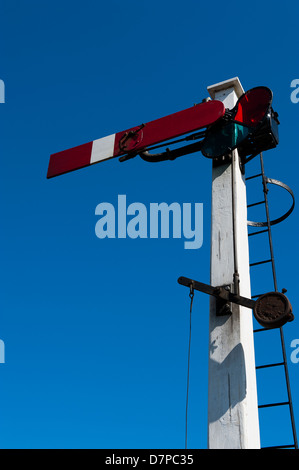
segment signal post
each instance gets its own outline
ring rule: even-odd
[[[211,296],[210,301],[209,345],[208,437],[208,448],[213,449],[231,449],[260,448],[256,379],[253,334],[252,314],[250,309],[240,305],[230,304],[230,308],[219,313],[220,306],[216,298]],[[214,286],[228,286],[234,293],[251,298],[247,225],[247,208],[245,178],[240,169],[238,151],[234,149],[231,154],[231,160],[225,163],[213,161],[212,176],[211,252],[211,261],[210,284]],[[211,98],[222,101],[226,108],[232,109],[244,91],[237,77],[208,87]]]

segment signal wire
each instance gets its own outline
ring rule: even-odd
[[[185,426],[185,449],[187,449],[187,444],[188,422],[188,409],[189,393],[189,389],[190,367],[190,360],[191,344],[192,322],[192,312],[194,293],[193,283],[191,283],[190,286],[190,291],[189,295],[190,299],[190,306],[189,327],[189,335],[188,356],[187,377],[187,382],[186,401],[186,405]]]

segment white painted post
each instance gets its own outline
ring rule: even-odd
[[[248,449],[260,448],[259,426],[253,334],[252,313],[248,308],[234,305],[232,315],[216,316],[216,298],[210,297],[210,332],[208,414],[208,448],[213,449]],[[239,294],[251,298],[249,263],[249,257],[247,227],[247,208],[245,179],[240,170],[237,149],[232,154],[232,162],[217,166],[213,164],[212,177],[212,214],[211,237],[211,285],[218,286],[233,283],[235,268],[239,273]],[[223,101],[226,108],[231,109],[244,91],[237,77],[208,87],[211,98]]]

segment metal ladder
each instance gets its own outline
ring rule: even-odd
[[[250,268],[267,263],[271,263],[274,289],[277,293],[278,291],[273,246],[271,228],[274,223],[278,223],[287,217],[292,211],[294,207],[294,199],[293,194],[289,188],[277,181],[268,179],[265,175],[264,168],[263,156],[261,152],[260,157],[260,173],[247,177],[246,182],[255,178],[261,178],[262,180],[264,199],[260,201],[247,205],[248,208],[264,204],[266,213],[266,222],[259,223],[251,222],[247,224],[257,227],[267,227],[261,230],[255,230],[247,235],[250,237],[254,237],[262,233],[268,233],[268,238],[270,250],[270,258],[268,259],[256,262],[250,264]],[[278,367],[284,367],[284,372],[288,399],[287,401],[263,404],[258,405],[258,409],[281,406],[288,406],[289,408],[293,439],[293,443],[288,445],[273,446],[264,448],[293,448],[298,449],[298,444],[295,423],[292,398],[286,352],[283,328],[279,327],[283,361],[279,362],[256,366],[256,369],[262,369]],[[271,222],[269,214],[268,193],[268,183],[273,183],[281,185],[290,192],[293,198],[293,206],[284,216]],[[254,329],[254,334],[266,334],[267,331],[273,331],[265,328]],[[260,297],[261,293],[257,295],[253,295],[252,298]]]

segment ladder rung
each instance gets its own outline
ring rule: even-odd
[[[280,363],[267,364],[265,365],[257,366],[256,369],[260,369],[272,367],[284,365],[284,362],[280,362]]]
[[[256,178],[263,175],[261,174],[263,173],[261,173],[245,178],[246,181],[251,179]]]
[[[266,263],[272,262],[272,260],[270,259],[268,260],[261,261],[259,262],[252,263],[251,262],[250,267],[253,266],[254,266]]]
[[[258,406],[258,408],[263,408],[272,407],[285,405],[289,405],[291,403],[288,401],[286,402],[281,402],[269,404],[261,405]]]
[[[264,199],[263,201],[261,201],[247,205],[247,209],[248,208],[262,204],[266,204],[265,203]]]
[[[263,229],[265,230],[256,231],[248,234],[248,237],[251,236],[257,235],[263,233],[270,231],[268,230],[270,229]]]

